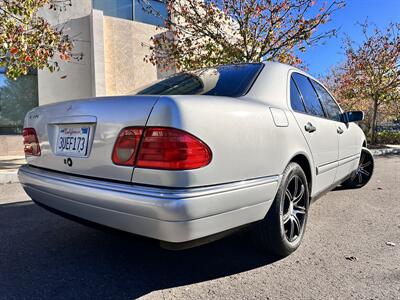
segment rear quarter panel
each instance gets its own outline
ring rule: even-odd
[[[289,123],[287,127],[277,127],[274,123],[272,115],[268,105],[257,100],[249,98],[230,98],[206,96],[167,96],[159,99],[148,120],[147,126],[163,126],[179,128],[192,134],[207,144],[213,152],[212,162],[207,166],[199,169],[184,171],[172,171],[135,168],[132,181],[136,183],[175,187],[185,187],[204,186],[239,181],[268,176],[281,175],[287,164],[294,155],[301,153],[308,155],[304,150],[306,146],[294,120],[289,112],[283,112],[287,115]]]

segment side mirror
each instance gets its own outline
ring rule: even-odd
[[[356,122],[363,121],[364,119],[364,112],[362,111],[349,111],[351,112],[346,112],[342,114],[343,121],[348,123],[352,122]]]

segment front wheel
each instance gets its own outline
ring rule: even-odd
[[[360,188],[364,186],[368,183],[372,176],[374,168],[374,159],[372,153],[368,149],[363,147],[362,150],[359,163],[357,170],[353,173],[351,177],[342,183],[343,186],[347,188]]]
[[[281,183],[274,201],[265,218],[256,224],[253,230],[253,236],[257,247],[279,256],[287,256],[296,250],[299,246],[303,238],[307,220],[309,204],[309,191],[307,179],[305,174],[301,167],[296,163],[290,163],[285,170],[283,176]]]

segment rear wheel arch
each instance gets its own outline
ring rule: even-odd
[[[264,219],[256,223],[252,231],[253,240],[260,249],[282,257],[289,255],[299,247],[304,235],[307,219],[310,198],[307,179],[304,169],[296,162],[291,161],[286,167],[283,173],[281,182],[274,200]]]
[[[311,165],[309,159],[303,154],[297,154],[291,159],[289,163],[294,162],[298,164],[303,170],[306,176],[308,183],[310,194],[311,196],[312,186],[312,176]]]

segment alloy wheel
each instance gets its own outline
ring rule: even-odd
[[[281,224],[283,224],[286,239],[291,243],[295,242],[302,234],[304,227],[307,211],[308,210],[305,189],[305,185],[302,179],[298,176],[294,175],[290,180],[288,185],[287,185],[283,202],[281,209]]]
[[[362,151],[359,163],[359,165],[355,173],[352,175],[351,180],[355,182],[356,184],[363,185],[367,183],[371,177],[372,176],[373,168],[373,160],[371,156],[368,152]]]

